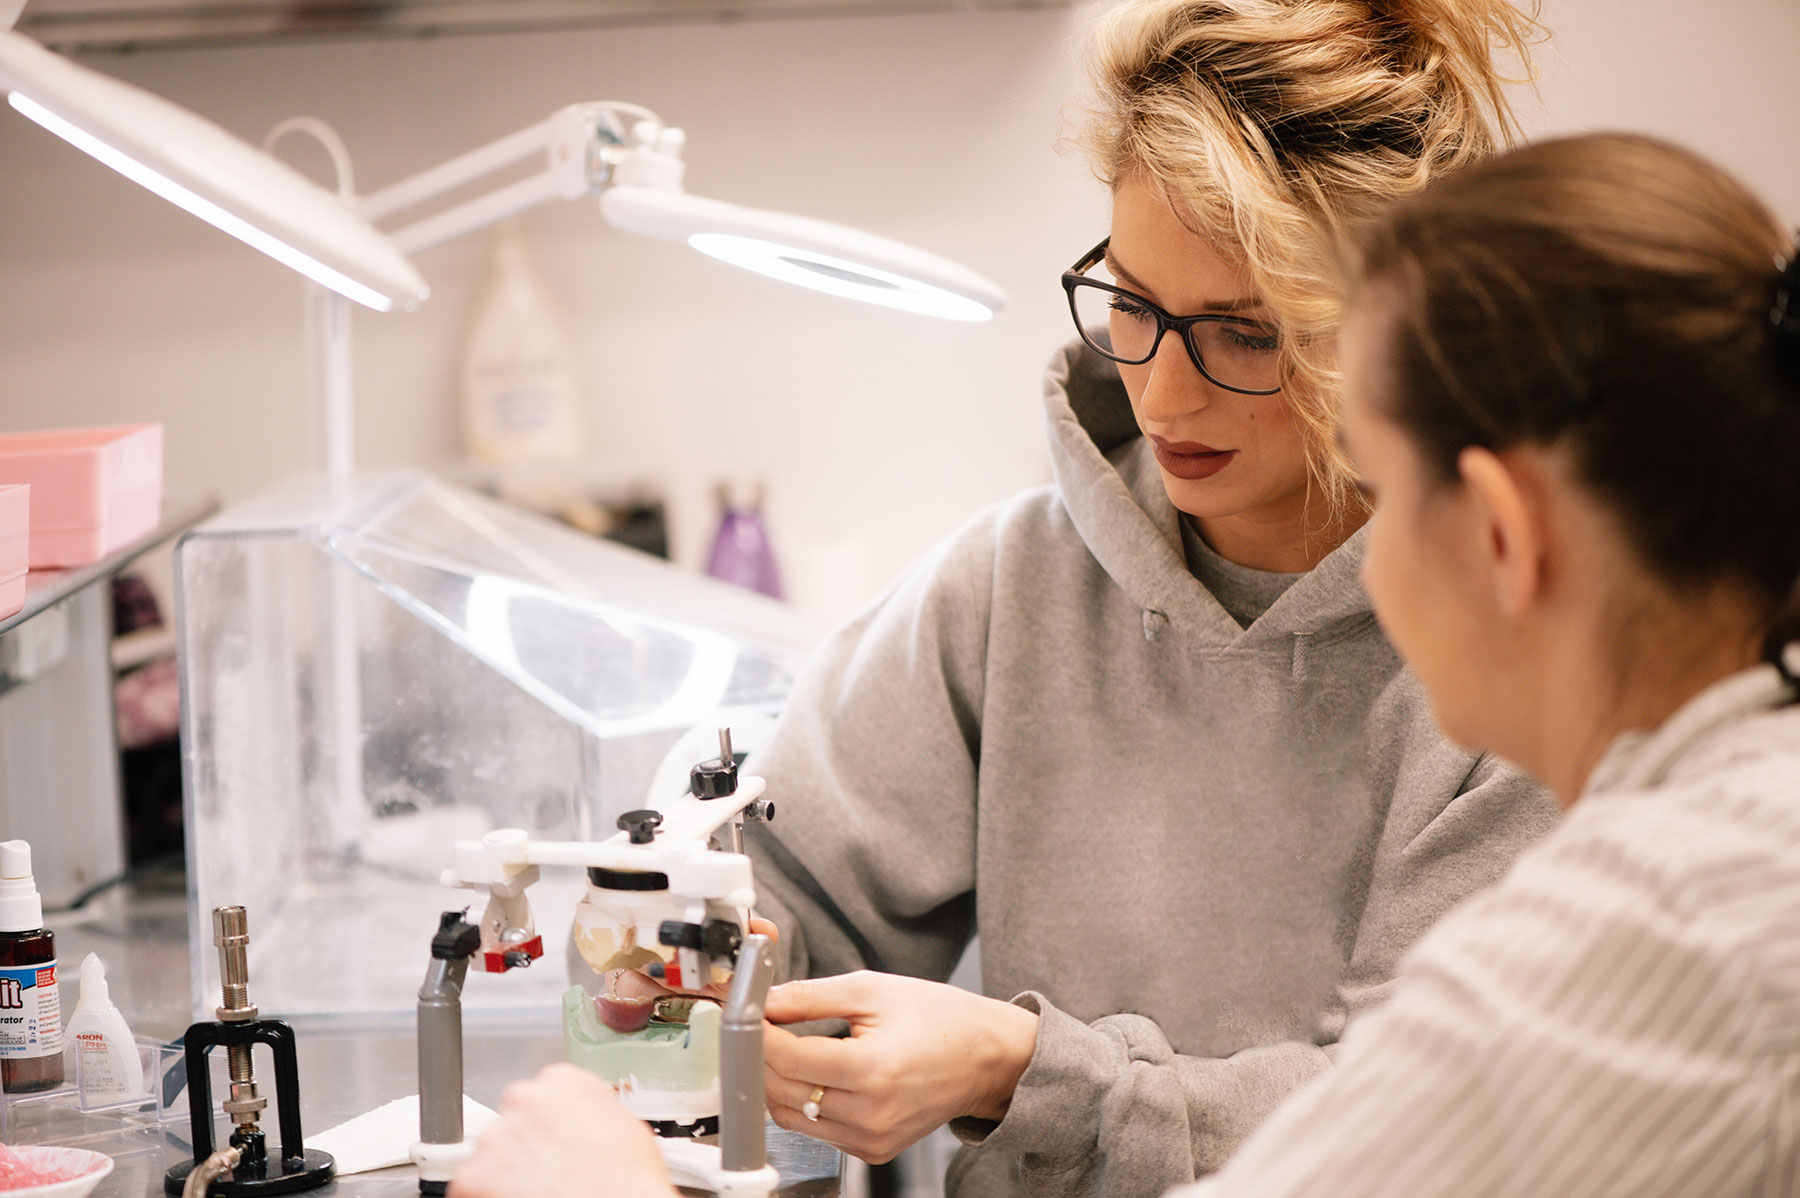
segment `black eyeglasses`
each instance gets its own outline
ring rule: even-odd
[[[1128,365],[1142,365],[1154,358],[1164,334],[1173,330],[1180,335],[1197,370],[1213,384],[1233,392],[1250,395],[1273,395],[1283,390],[1278,331],[1268,324],[1231,314],[1209,314],[1181,317],[1173,316],[1149,300],[1130,291],[1086,277],[1086,272],[1103,260],[1111,238],[1103,240],[1061,276],[1077,329],[1088,346],[1112,361]]]

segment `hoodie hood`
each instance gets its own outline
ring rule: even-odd
[[[1295,636],[1334,639],[1366,627],[1375,619],[1359,578],[1366,533],[1360,530],[1287,591],[1262,617],[1242,629],[1189,569],[1183,552],[1178,512],[1170,501],[1150,446],[1137,426],[1126,391],[1114,365],[1076,339],[1053,356],[1045,380],[1049,448],[1059,495],[1085,545],[1113,581],[1144,611],[1147,636],[1161,624],[1214,650],[1288,651]]]

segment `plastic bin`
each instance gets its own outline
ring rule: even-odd
[[[25,596],[25,581],[29,560],[29,531],[30,487],[21,485],[0,485],[0,620],[12,615],[23,607]]]
[[[0,484],[23,484],[31,487],[29,564],[32,569],[84,566],[152,531],[160,521],[163,432],[160,423],[0,434]]]
[[[250,914],[250,973],[260,1009],[283,1019],[345,1026],[410,1025],[439,912],[480,900],[439,885],[456,841],[515,826],[543,839],[598,839],[612,834],[618,814],[642,805],[662,758],[686,732],[732,711],[771,713],[785,700],[815,631],[778,603],[420,475],[397,472],[363,477],[341,492],[318,478],[299,478],[225,512],[185,536],[176,551],[191,944],[210,945],[212,908],[242,903]],[[555,1024],[568,980],[563,960],[572,913],[586,886],[580,871],[562,871],[531,888],[547,957],[538,967],[471,985],[462,999],[468,1016]],[[219,999],[216,953],[193,951],[194,1012],[203,1017]]]

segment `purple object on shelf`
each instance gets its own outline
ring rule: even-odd
[[[714,577],[781,600],[783,593],[773,552],[757,501],[738,503],[721,488],[722,517],[706,571]]]

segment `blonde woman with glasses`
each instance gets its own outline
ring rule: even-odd
[[[1426,928],[1550,826],[1554,804],[1496,759],[1458,751],[1438,736],[1423,694],[1381,634],[1358,579],[1365,512],[1332,434],[1338,392],[1331,353],[1339,310],[1329,279],[1333,237],[1372,209],[1493,151],[1509,124],[1501,80],[1534,27],[1503,0],[1143,0],[1107,12],[1091,42],[1096,98],[1076,138],[1113,194],[1109,235],[1061,278],[1080,337],[1052,362],[1045,393],[1055,484],[983,512],[820,648],[755,769],[767,778],[781,818],[751,842],[763,915],[779,924],[787,984],[767,1004],[774,1023],[847,1019],[848,1039],[769,1031],[767,1096],[775,1121],[879,1162],[948,1122],[967,1145],[948,1177],[953,1195],[1145,1195],[1214,1170],[1291,1090],[1329,1068],[1344,1025],[1383,996],[1399,958]],[[978,932],[984,995],[943,984]]]

